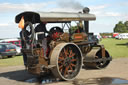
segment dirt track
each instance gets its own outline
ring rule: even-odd
[[[111,77],[112,78],[120,78],[128,80],[128,58],[122,58],[118,59],[114,59],[107,68],[100,70],[88,70],[82,69],[80,73],[77,77],[76,80],[82,80],[78,82],[70,81],[66,81],[55,83],[51,83],[48,85],[57,85],[55,84],[62,85],[105,85],[105,84],[97,83],[96,82],[96,81],[103,80],[105,78],[106,78],[110,81],[106,81],[111,83],[112,81]],[[0,85],[39,85],[41,84],[33,83],[27,83],[24,81],[32,78],[35,78],[35,76],[29,74],[25,71],[24,70],[24,66],[15,66],[11,67],[0,67]],[[80,84],[78,83],[82,81],[83,82],[87,81],[86,82],[86,84]],[[106,85],[110,85],[108,84],[106,84]],[[101,79],[96,79],[99,78]],[[96,84],[93,83],[95,82]],[[125,85],[127,85],[126,83]],[[76,83],[78,84],[75,84]]]

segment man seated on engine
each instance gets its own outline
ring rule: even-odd
[[[77,30],[76,28],[75,33],[79,33],[83,32],[83,26],[81,20],[78,24],[77,22]]]
[[[39,45],[40,46],[43,48],[44,52],[44,58],[47,59],[46,53],[47,49],[47,44],[46,33],[48,33],[48,31],[46,29],[46,23],[45,22],[41,22],[35,27],[36,39],[37,37],[37,42]]]
[[[38,24],[35,28],[35,33],[37,33],[37,36],[38,40],[41,40],[46,37],[46,33],[48,33],[48,31],[46,29],[46,23],[44,22],[42,22]]]

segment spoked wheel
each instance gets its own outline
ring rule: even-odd
[[[51,65],[55,65],[55,67],[56,68],[52,69],[52,71],[55,77],[65,80],[71,80],[75,78],[78,74],[81,68],[82,64],[82,56],[79,48],[74,44],[64,43],[62,43],[58,45],[53,49],[53,51],[51,55],[51,59],[50,61]]]

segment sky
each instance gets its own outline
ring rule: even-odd
[[[128,10],[127,12],[128,6],[128,0],[0,0],[0,38],[14,38],[19,37],[19,33],[21,30],[22,29],[18,28],[18,24],[15,23],[15,16],[20,13],[24,11],[40,11],[49,12],[53,11],[62,12],[77,12],[81,11],[84,7],[89,7],[90,9],[90,13],[95,14],[96,16],[96,21],[91,21],[89,25],[90,25],[90,27],[89,31],[92,32],[98,33],[109,32],[113,32],[113,29],[115,25],[116,24],[120,21],[126,22],[124,21],[128,20]]]

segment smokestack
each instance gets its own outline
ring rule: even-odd
[[[89,21],[84,21],[84,23],[85,33],[87,33],[88,35],[89,31]],[[89,14],[90,10],[88,7],[84,7],[83,12],[85,14]]]

